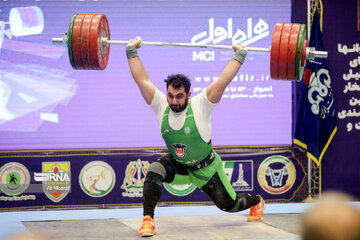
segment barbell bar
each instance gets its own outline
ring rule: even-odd
[[[141,45],[158,46],[166,46],[183,47],[200,48],[221,49],[232,49],[232,46],[226,45],[214,45],[183,43],[179,43],[161,42],[157,42],[143,41],[142,40]],[[130,43],[130,41],[120,40],[110,40],[106,38],[102,38],[104,39],[101,39],[101,43],[106,46],[107,46],[111,44],[126,45]],[[269,48],[248,47],[247,46],[248,51],[266,52],[270,52],[271,48]],[[55,43],[63,43],[68,41],[63,38],[52,38],[52,42]]]
[[[107,65],[110,48],[110,44],[127,45],[131,41],[110,40],[110,33],[108,21],[104,14],[74,14],[71,19],[68,32],[64,34],[62,38],[52,38],[52,43],[64,43],[68,48],[69,58],[71,65],[74,69],[87,69],[104,70]],[[247,47],[247,51],[264,52],[270,52],[270,74],[272,79],[292,80],[301,81],[306,59],[327,58],[327,51],[316,51],[316,49],[308,47],[306,37],[306,25],[294,23],[276,23],[273,32],[271,48]],[[152,42],[143,41],[141,45],[158,46],[169,46],[198,48],[221,49],[232,49],[232,46],[224,45],[209,45],[186,43]]]

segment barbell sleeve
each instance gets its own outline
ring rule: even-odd
[[[67,41],[64,41],[64,38],[52,38],[52,43],[63,43]]]

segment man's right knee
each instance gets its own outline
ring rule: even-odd
[[[149,181],[157,184],[161,186],[163,181],[164,182],[168,182],[169,183],[173,181],[175,177],[175,172],[174,168],[171,163],[172,159],[171,155],[169,154],[168,154],[158,159],[150,165],[145,181]]]
[[[160,162],[156,161],[152,163],[149,168],[145,179],[145,182],[151,182],[161,186],[166,176],[166,170],[165,168]]]
[[[148,172],[152,172],[157,174],[160,175],[164,180],[166,176],[166,170],[163,164],[158,161],[156,161],[152,163],[149,167]]]

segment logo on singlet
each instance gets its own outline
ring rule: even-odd
[[[191,128],[189,127],[185,127],[184,132],[184,133],[188,135],[189,134],[191,133]]]
[[[176,156],[180,158],[184,158],[186,155],[186,145],[182,144],[172,144],[172,146],[174,149]]]

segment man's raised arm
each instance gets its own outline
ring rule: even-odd
[[[126,49],[126,53],[128,60],[128,62],[132,76],[139,88],[141,93],[147,104],[151,104],[152,101],[156,90],[156,88],[150,80],[146,71],[138,56],[137,51],[137,49],[141,47],[141,40],[142,39],[138,38],[137,39],[131,40],[129,45],[127,45]]]
[[[233,59],[227,64],[221,73],[218,80],[214,82],[208,87],[206,91],[208,100],[213,103],[217,103],[220,101],[223,94],[226,88],[238,72],[241,66],[245,60],[245,58],[247,54],[247,50],[245,46],[241,45],[234,45],[232,46],[235,52]]]

